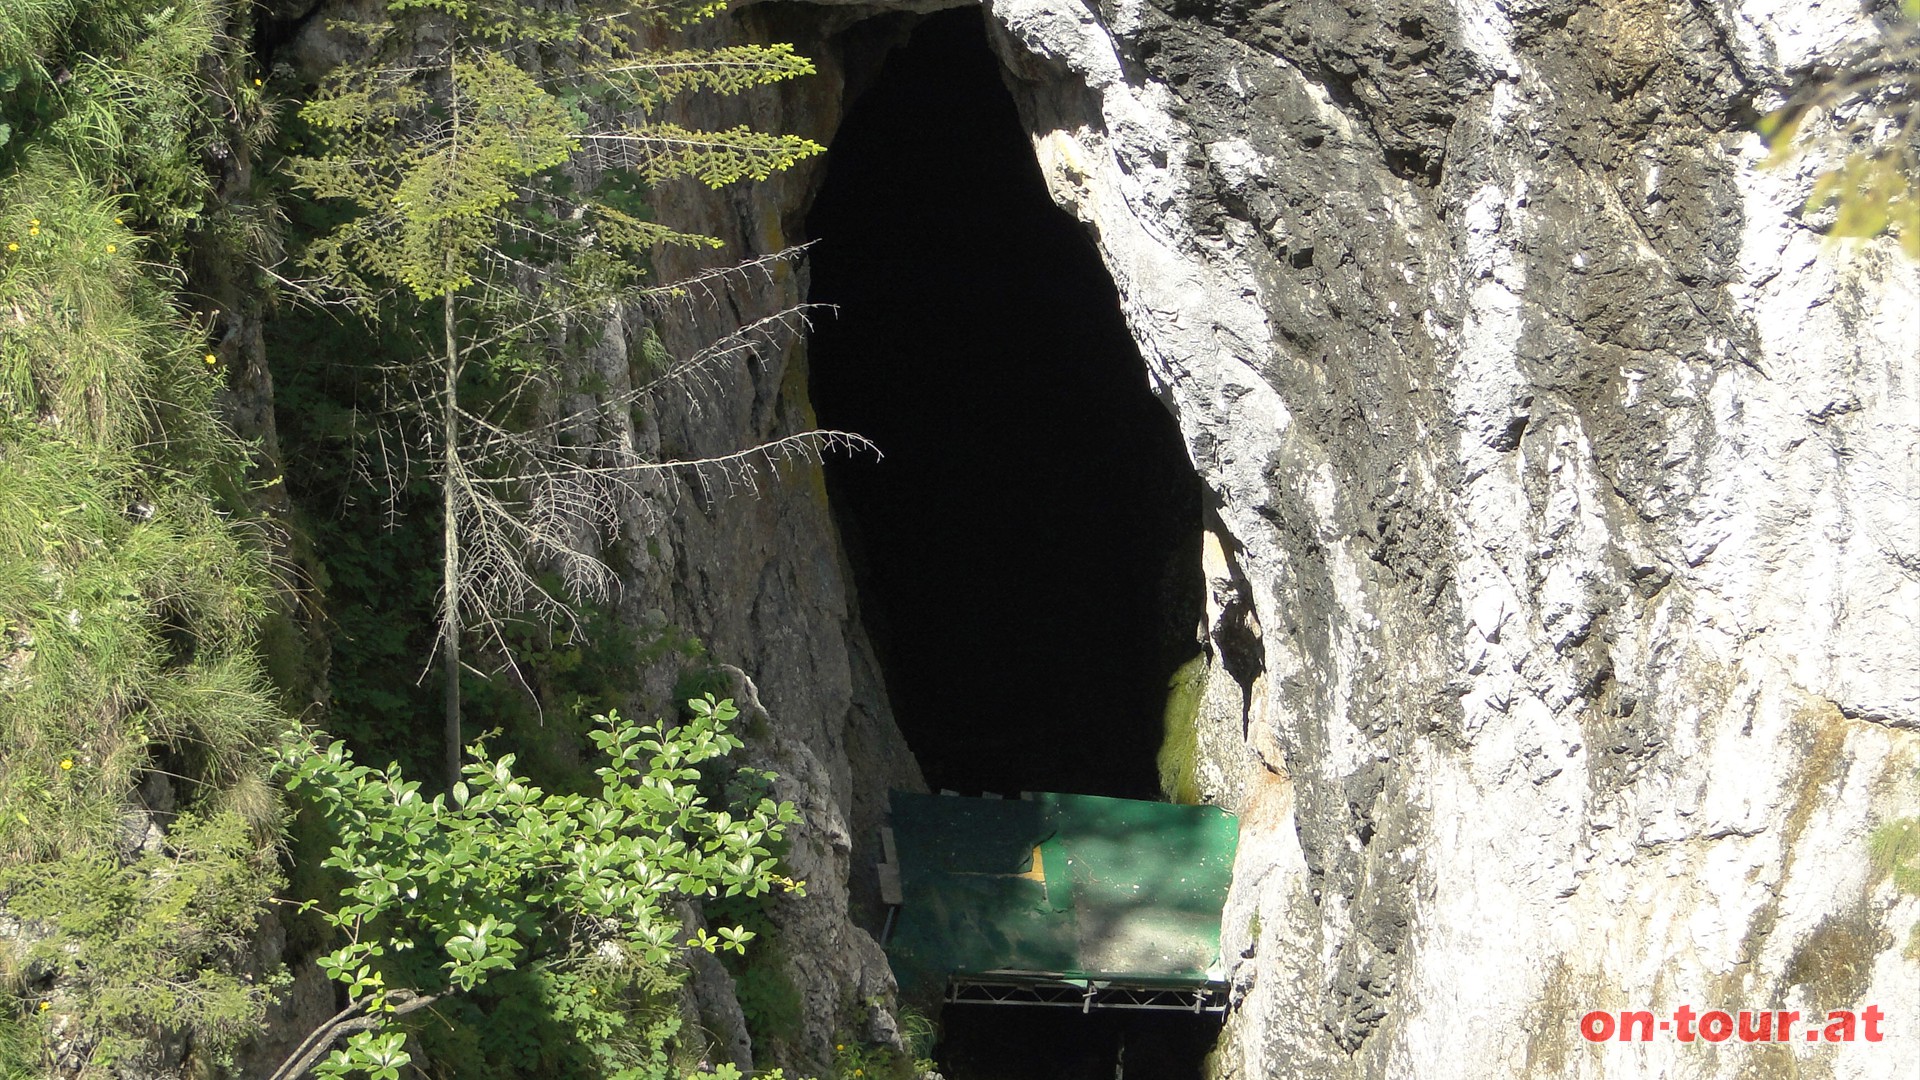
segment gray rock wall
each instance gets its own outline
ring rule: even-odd
[[[1057,200],[1095,228],[1153,378],[1182,422],[1197,469],[1224,502],[1208,568],[1216,656],[1258,646],[1244,718],[1214,711],[1212,786],[1246,815],[1242,854],[1225,929],[1238,1002],[1222,1055],[1228,1076],[1879,1075],[1916,1054],[1914,1032],[1875,1046],[1583,1045],[1574,1024],[1588,1008],[1915,1008],[1920,968],[1898,954],[1920,911],[1870,871],[1865,838],[1875,824],[1917,806],[1920,505],[1915,504],[1920,273],[1882,246],[1831,252],[1798,213],[1811,170],[1763,171],[1748,117],[1776,101],[1783,70],[1867,28],[1847,5],[1365,3],[1102,5],[1012,0],[992,5],[1005,57]]]
[[[618,578],[612,597],[622,620],[640,631],[644,661],[633,673],[627,712],[650,717],[675,708],[693,639],[724,675],[716,692],[736,698],[754,765],[780,774],[775,794],[802,810],[785,867],[806,889],[775,904],[780,940],[757,943],[754,962],[781,968],[801,998],[801,1031],[781,1047],[752,1047],[730,977],[716,961],[695,958],[689,1019],[714,1038],[722,1055],[748,1068],[781,1057],[807,1074],[826,1072],[835,1036],[887,1041],[894,1037],[891,976],[874,935],[884,916],[878,893],[879,830],[889,788],[924,790],[924,781],[894,724],[880,672],[859,621],[817,458],[791,453],[657,474],[622,498],[619,533],[609,544],[583,524],[579,543],[597,549]],[[617,440],[656,462],[722,458],[813,428],[799,316],[781,318],[805,299],[804,264],[778,255],[799,237],[820,160],[772,179],[713,192],[690,182],[657,193],[658,212],[676,228],[721,239],[720,251],[662,250],[655,259],[656,282],[694,282],[681,299],[619,315],[597,335],[562,381],[572,386],[543,403],[548,420],[577,416],[581,442]],[[743,123],[828,141],[842,111],[841,52],[822,43],[858,19],[783,5],[749,10],[723,27],[697,26],[691,34],[709,44],[750,40],[813,43],[821,74],[736,99],[696,99],[673,119],[718,131]],[[312,79],[342,61],[352,45],[331,20],[368,17],[364,0],[321,0],[286,50],[285,62]],[[623,409],[608,410],[593,400],[625,400],[658,373],[643,343],[650,332],[677,362],[732,339],[735,347]],[[298,1038],[306,1028],[291,1020],[281,1026]]]
[[[699,965],[694,985],[703,1023],[742,1064],[771,1065],[770,1055],[823,1074],[835,1038],[893,1039],[892,979],[875,937],[884,915],[878,893],[879,831],[890,787],[924,791],[924,781],[893,721],[881,675],[855,611],[852,589],[817,459],[791,455],[754,460],[747,468],[687,470],[661,476],[648,496],[627,507],[617,557],[623,615],[635,625],[676,628],[697,635],[710,658],[726,666],[757,765],[781,774],[777,794],[800,807],[804,820],[794,831],[787,872],[806,883],[806,894],[778,902],[779,943],[764,942],[801,995],[803,1033],[786,1047],[749,1047],[727,977],[717,964]],[[803,326],[751,337],[753,346],[659,390],[634,411],[633,446],[658,461],[720,457],[816,427],[808,400]],[[655,264],[658,281],[698,280],[716,268],[775,255],[799,239],[820,159],[768,181],[714,192],[689,183],[659,193],[660,215],[676,227],[722,239],[718,252],[663,250]],[[636,332],[650,322],[673,358],[689,358],[728,335],[803,304],[805,265],[797,259],[775,259],[691,289],[683,302],[629,317],[624,333],[605,335],[591,383],[617,394],[632,384]],[[695,100],[676,120],[717,130],[741,124],[829,141],[842,109],[842,71],[833,50],[814,49],[822,73],[739,99]],[[816,41],[832,29],[831,23],[784,6],[750,10],[726,27],[695,30],[721,41]],[[656,703],[669,700],[680,665],[671,660],[642,671],[638,697]]]
[[[1246,835],[1225,931],[1237,1002],[1221,1058],[1230,1077],[1880,1075],[1917,1052],[1911,1029],[1877,1045],[1583,1045],[1574,1024],[1587,1008],[1920,1008],[1920,968],[1899,954],[1920,909],[1871,872],[1865,842],[1875,823],[1919,809],[1920,505],[1916,505],[1920,274],[1881,245],[1831,251],[1798,212],[1811,169],[1762,170],[1749,119],[1775,101],[1786,70],[1869,30],[1852,5],[1632,0],[1601,4],[1388,0],[1078,4],[1072,0],[1004,0],[989,5],[998,48],[1056,200],[1095,231],[1149,369],[1223,509],[1207,548],[1211,650],[1202,786],[1244,814]],[[894,755],[816,481],[803,469],[769,498],[708,504],[682,497],[654,569],[681,618],[754,676],[774,725],[818,757],[843,821],[862,816],[862,741]],[[765,3],[737,17],[757,35],[798,42],[827,69],[754,117],[825,139],[838,113],[843,58],[873,63],[881,7]],[[734,374],[714,397],[728,424],[662,419],[662,431],[698,448],[805,422],[798,352]],[[702,226],[764,250],[795,236],[811,174],[688,205]],[[799,279],[780,279],[755,304],[798,297]]]

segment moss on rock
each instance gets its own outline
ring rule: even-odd
[[[1208,657],[1202,653],[1182,665],[1169,680],[1168,694],[1163,712],[1163,741],[1156,758],[1161,788],[1166,797],[1175,803],[1194,804],[1202,800],[1196,777],[1198,762],[1199,722],[1209,666]]]

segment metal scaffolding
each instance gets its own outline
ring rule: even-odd
[[[998,981],[989,979],[956,977],[949,981],[945,1000],[951,1004],[1034,1005],[1078,1008],[1083,1014],[1097,1008],[1175,1011],[1194,1013],[1223,1013],[1227,1006],[1226,988],[1221,985],[1186,987],[1126,985],[1088,981]]]
[[[1217,808],[1044,792],[1009,801],[893,793],[878,880],[890,913],[882,941],[903,994],[953,1003],[1016,1004],[1222,1013],[1228,1002],[1219,942],[1221,912],[1230,883],[1238,829],[1234,817]]]

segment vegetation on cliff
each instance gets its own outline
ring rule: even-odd
[[[1810,151],[1821,156],[1821,172],[1806,205],[1810,212],[1832,210],[1831,236],[1856,239],[1893,235],[1908,256],[1920,260],[1920,0],[1904,0],[1898,11],[1884,14],[1880,35],[1848,56],[1824,58],[1824,64],[1801,79],[1785,103],[1762,118],[1759,128],[1772,147],[1774,164]]]
[[[0,970],[5,1020],[41,1051],[27,1057],[64,1075],[105,1075],[131,1061],[160,1067],[186,1043],[211,1064],[258,1028],[272,983],[245,970],[248,939],[279,876],[280,801],[267,779],[271,745],[285,724],[254,651],[275,583],[245,491],[246,450],[217,417],[223,374],[207,323],[179,301],[179,257],[189,228],[222,228],[204,160],[258,117],[259,104],[224,42],[230,11],[212,0],[115,0],[99,4],[24,2],[0,8],[0,332],[0,759],[0,889],[6,912]]]
[[[477,754],[449,793],[427,798],[392,765],[383,771],[357,764],[344,744],[296,733],[281,750],[290,786],[319,808],[340,842],[324,862],[349,880],[339,903],[322,909],[342,940],[320,966],[349,989],[349,1004],[298,1047],[274,1078],[292,1080],[319,1063],[321,1075],[383,1074],[409,1062],[404,1032],[388,1028],[391,1019],[498,980],[519,980],[511,1000],[536,1003],[554,1037],[501,1048],[540,1075],[599,1075],[644,1080],[681,1074],[672,1052],[682,1023],[672,994],[682,978],[678,960],[684,948],[744,952],[753,934],[737,925],[684,930],[681,902],[714,897],[760,897],[774,888],[802,888],[776,871],[772,851],[796,817],[792,806],[727,788],[757,778],[750,770],[719,776],[713,767],[743,744],[726,730],[737,711],[712,697],[691,702],[692,718],[675,727],[640,727],[617,716],[600,716],[592,738],[603,758],[598,795],[548,793],[514,771],[514,757]],[[328,1053],[340,1035],[350,1036],[346,1048]]]
[[[653,245],[712,243],[659,223],[648,186],[678,177],[716,185],[766,175],[820,149],[802,139],[750,131],[694,132],[656,118],[682,92],[742,92],[806,72],[806,62],[778,45],[690,52],[660,44],[716,4],[391,0],[357,32],[363,56],[278,119],[270,77],[255,66],[251,8],[238,0],[12,0],[0,5],[0,1076],[218,1075],[258,1032],[285,975],[259,959],[272,898],[314,900],[289,935],[325,960],[342,1000],[282,1070],[396,1077],[411,1064],[462,1077],[662,1077],[707,1071],[677,1003],[684,949],[725,950],[760,1033],[797,1027],[798,991],[776,966],[743,963],[748,932],[692,928],[691,901],[790,886],[770,860],[791,813],[726,761],[725,704],[699,698],[680,727],[647,730],[605,716],[622,671],[651,653],[699,659],[698,644],[672,630],[642,639],[602,607],[616,503],[658,468],[731,468],[768,447],[694,464],[647,461],[609,432],[645,391],[597,396],[585,414],[552,406],[558,373],[617,307],[672,293],[646,274]],[[315,281],[282,281],[286,355],[313,354],[277,370],[302,448],[346,446],[303,463],[301,496],[323,492],[284,536],[252,472],[257,452],[229,427],[231,325],[189,280],[189,252],[279,273],[273,217],[236,206],[214,186],[222,165],[285,137],[284,206]],[[1837,236],[1895,235],[1918,256],[1916,39],[1910,20],[1863,62],[1816,75],[1765,127],[1779,147],[1828,131],[1842,148],[1813,205],[1835,204]],[[296,723],[261,659],[265,628],[289,592],[324,612],[337,638],[323,741]],[[1171,686],[1162,773],[1170,794],[1191,799],[1198,682],[1189,668]],[[1906,893],[1920,892],[1920,827],[1908,818],[1875,834],[1874,868]],[[541,752],[461,754],[467,728],[502,725],[490,745],[517,744],[528,709],[554,708]],[[843,1077],[907,1071],[916,1063],[848,1038],[831,1055]],[[728,354],[725,347],[676,362],[643,335],[636,366],[657,386]],[[435,707],[412,681],[437,649],[447,678],[444,737],[418,721]],[[354,440],[377,428],[403,463],[376,491]],[[459,673],[478,659],[517,671],[481,699]],[[352,303],[354,316],[291,310],[300,291]],[[406,512],[399,531],[379,532],[381,500]]]
[[[477,758],[451,793],[427,800],[395,769],[371,770],[303,735],[262,666],[263,629],[299,579],[317,585],[312,534],[287,536],[249,475],[258,453],[229,427],[228,323],[188,281],[188,252],[268,268],[282,236],[215,189],[222,163],[261,152],[279,129],[265,73],[251,68],[251,8],[222,0],[25,0],[0,10],[0,763],[0,1076],[216,1075],[255,1036],[286,974],[262,963],[257,934],[283,879],[283,850],[336,849],[291,867],[325,919],[294,918],[294,937],[329,949],[352,1022],[323,1027],[308,1044],[323,1072],[394,1076],[418,1030],[385,1029],[404,1000],[440,999],[435,1061],[465,1076],[666,1076],[688,1071],[702,1046],[678,1033],[676,956],[685,948],[744,948],[749,935],[729,930],[677,940],[685,897],[761,893],[779,880],[767,852],[792,810],[746,790],[717,759],[739,744],[721,731],[727,707],[709,702],[671,732],[612,722],[593,734],[611,761],[592,784],[576,761],[552,795],[513,772],[513,756]],[[715,6],[462,4],[395,0],[365,34],[368,64],[341,71],[310,101],[287,181],[349,208],[316,230],[310,265],[379,325],[408,336],[412,307],[431,305],[440,336],[421,360],[429,390],[401,405],[440,424],[403,429],[428,434],[453,552],[476,552],[443,593],[444,649],[474,620],[494,633],[494,656],[519,659],[526,687],[567,687],[570,673],[662,651],[699,655],[679,634],[641,644],[612,631],[569,583],[597,580],[566,543],[568,497],[650,467],[528,426],[543,379],[618,304],[646,296],[645,252],[655,242],[710,243],[654,224],[635,181],[598,182],[625,167],[642,182],[686,175],[714,185],[780,168],[819,148],[788,136],[613,123],[689,90],[735,92],[808,69],[781,45],[696,52],[650,46]],[[526,879],[563,838],[579,881]],[[275,764],[297,786],[306,824],[293,835]],[[548,602],[568,623],[556,636],[515,617]],[[336,675],[336,706],[378,698],[377,688]],[[337,713],[338,727],[371,735],[377,727]],[[357,1034],[347,1051],[328,1057],[335,1035]]]
[[[606,597],[613,575],[598,557],[599,543],[618,537],[620,501],[640,495],[635,481],[664,466],[641,460],[624,440],[592,433],[604,415],[622,413],[638,399],[596,402],[588,412],[528,421],[533,400],[556,380],[568,352],[619,308],[673,289],[645,284],[647,255],[657,244],[711,246],[718,242],[657,223],[627,183],[693,178],[711,187],[767,177],[824,148],[798,137],[750,130],[697,131],[657,118],[659,107],[691,91],[734,94],[811,72],[811,65],[785,45],[739,45],[710,50],[661,49],[651,37],[713,14],[715,5],[675,0],[641,3],[590,2],[548,7],[506,0],[482,3],[394,0],[387,21],[353,27],[367,59],[339,67],[298,114],[313,132],[314,152],[288,159],[297,186],[347,208],[348,217],[310,242],[304,260],[328,287],[365,311],[387,310],[424,328],[421,346],[404,363],[402,405],[422,416],[415,455],[431,477],[441,501],[439,628],[448,784],[461,773],[461,655],[469,628],[499,641],[509,615],[569,618],[575,604]],[[781,441],[796,450],[843,439],[836,433],[806,433]]]

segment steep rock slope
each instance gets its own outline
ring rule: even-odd
[[[1094,230],[1149,368],[1220,508],[1208,548],[1210,650],[1202,788],[1245,814],[1246,836],[1226,929],[1237,1002],[1222,1060],[1232,1076],[1788,1075],[1879,1075],[1913,1043],[1754,1047],[1661,1041],[1600,1050],[1582,1045],[1575,1021],[1588,1008],[1912,1008],[1920,982],[1900,950],[1920,911],[1870,870],[1865,838],[1876,823],[1917,808],[1920,531],[1913,446],[1920,430],[1920,274],[1885,249],[1830,253],[1799,212],[1807,171],[1763,171],[1750,124],[1794,67],[1871,29],[1849,5],[1624,0],[1603,5],[1397,0],[1077,4],[1071,0],[1002,0],[987,7],[997,46],[1056,200]],[[797,480],[754,502],[677,500],[662,558],[639,572],[671,586],[672,608],[755,674],[776,726],[818,755],[844,818],[870,821],[872,785],[841,749],[885,727],[818,489]],[[843,90],[910,21],[892,7],[765,3],[735,16],[756,37],[797,41],[825,70],[755,118],[827,139]],[[664,418],[660,430],[694,449],[804,421],[803,357],[791,352],[725,375],[700,420]],[[699,224],[761,251],[795,238],[810,176],[692,203]],[[778,276],[721,322],[802,296],[798,277]]]
[[[1705,1076],[1784,1066],[1784,1050],[1655,1043],[1603,1051],[1582,1047],[1574,1023],[1589,1008],[1897,1006],[1917,999],[1915,967],[1897,954],[1917,911],[1871,874],[1863,841],[1874,822],[1914,806],[1916,679],[1915,373],[1920,373],[1920,277],[1884,250],[1831,255],[1796,213],[1807,177],[1762,171],[1746,117],[1809,51],[1867,31],[1850,13],[1728,5],[1322,4],[994,7],[1055,196],[1095,227],[1153,376],[1183,424],[1197,468],[1222,499],[1213,570],[1216,654],[1258,652],[1243,717],[1214,711],[1215,791],[1247,812],[1248,833],[1227,925],[1239,1006],[1228,1031],[1228,1072],[1248,1076],[1644,1075],[1665,1065]],[[1900,1051],[1861,1044],[1794,1049],[1804,1074],[1875,1075]]]

